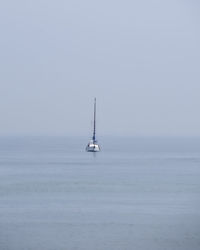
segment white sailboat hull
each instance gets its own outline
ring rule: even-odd
[[[91,142],[87,145],[86,150],[88,152],[99,152],[100,150],[100,148],[98,144],[92,142],[91,144]]]

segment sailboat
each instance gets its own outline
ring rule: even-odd
[[[89,152],[99,152],[100,150],[100,148],[96,139],[96,97],[94,100],[94,119],[93,123],[94,121],[93,126],[93,134],[92,141],[91,139],[86,147],[86,151]]]

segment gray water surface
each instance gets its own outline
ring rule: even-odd
[[[0,250],[122,250],[200,250],[200,139],[172,138],[167,139],[155,138],[101,138],[100,143],[103,150],[99,153],[86,153],[84,149],[88,141],[84,138],[50,137],[2,137],[0,141]]]

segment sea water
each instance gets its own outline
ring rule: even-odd
[[[88,153],[84,151],[89,138],[55,137],[0,137],[0,250],[165,250],[200,250],[200,138],[126,138],[114,137],[100,138],[99,142],[103,151],[99,153]]]

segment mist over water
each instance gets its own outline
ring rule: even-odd
[[[197,250],[200,246],[200,156],[200,139],[196,138],[100,138],[101,152],[96,154],[84,152],[87,142],[87,138],[69,137],[2,137],[0,141],[0,250],[36,250],[74,249],[85,250],[147,250],[158,250],[162,249],[171,250]]]
[[[200,1],[175,1],[141,0],[108,1],[24,0],[11,0],[0,2],[0,136],[0,205],[0,250],[200,250],[200,146],[200,118],[199,114],[200,100],[200,70]],[[97,135],[102,151],[96,154],[84,152],[89,139],[78,135],[92,135],[93,105],[93,97],[97,97]],[[152,136],[168,136],[168,138],[156,138]],[[114,135],[105,138],[98,135]],[[25,137],[24,135],[36,135],[36,137]],[[136,138],[129,136],[144,136]]]
[[[12,0],[0,2],[0,28],[1,32],[0,47],[0,135],[85,135],[90,132],[90,122],[93,117],[93,98],[97,96],[97,131],[102,135],[108,134],[125,136],[200,136],[200,118],[199,114],[200,100],[200,76],[199,72],[200,64],[200,1],[196,0],[168,0],[164,1],[154,0],[144,0],[140,1],[132,0],[117,1],[111,0],[98,2],[90,0],[78,0],[74,1],[58,0]]]

